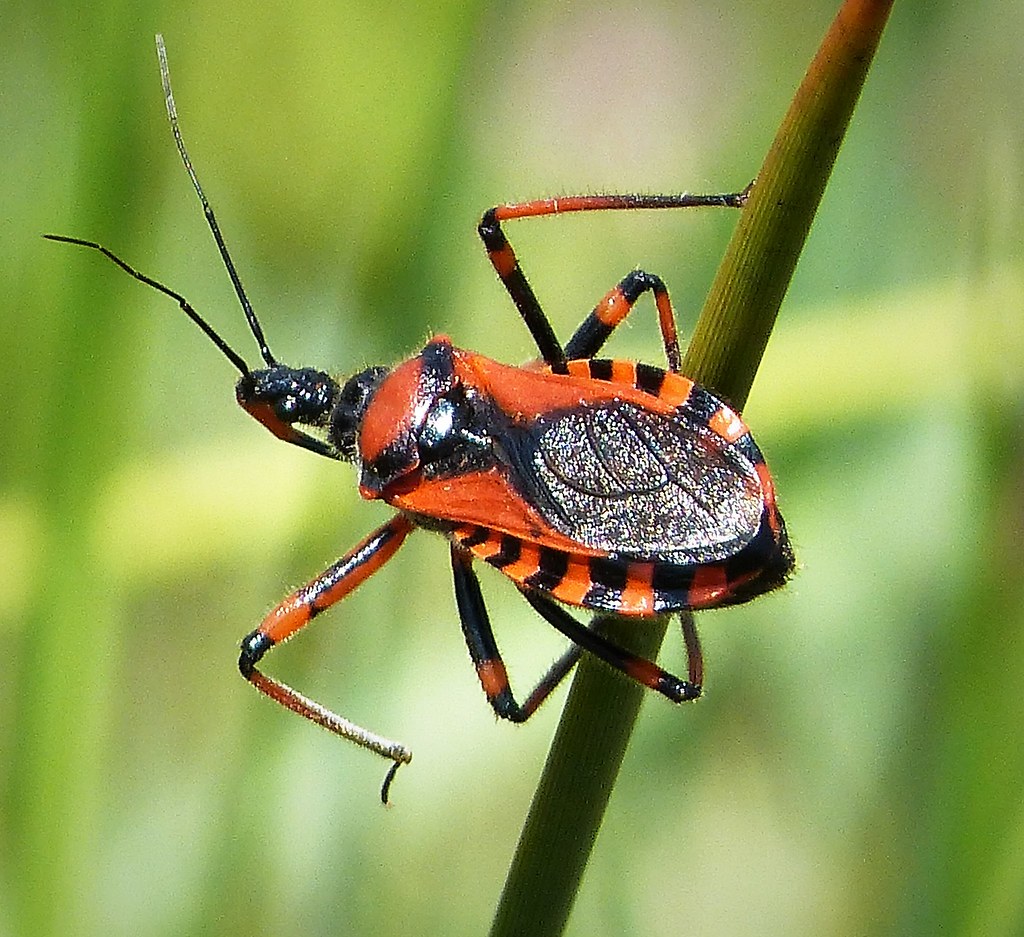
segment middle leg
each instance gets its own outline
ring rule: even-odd
[[[450,549],[456,597],[463,631],[471,658],[488,701],[498,716],[519,723],[527,720],[573,668],[582,654],[582,648],[575,643],[552,665],[522,705],[517,702],[512,691],[507,672],[495,639],[478,580],[472,568],[471,554],[453,544]]]
[[[678,374],[681,366],[681,357],[674,313],[668,292],[662,280],[658,276],[636,269],[623,278],[595,307],[581,324],[565,347],[565,353],[568,360],[593,358],[616,328],[632,310],[639,297],[650,290],[654,295],[669,370]]]

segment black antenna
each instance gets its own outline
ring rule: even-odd
[[[166,106],[172,130],[179,153],[201,203],[203,211],[252,333],[257,341],[261,355],[268,367],[274,367],[278,363],[270,351],[261,327],[256,317],[228,251],[213,211],[203,191],[186,150],[180,130],[171,85],[165,45],[161,34],[156,34],[156,45]],[[171,291],[137,273],[117,258],[97,245],[90,245],[102,250],[113,260],[138,279],[151,284],[184,303],[182,299]],[[213,338],[214,332],[183,304],[182,308]],[[214,340],[224,351],[228,348],[218,337]],[[236,357],[233,352],[229,356],[234,361]],[[243,373],[247,374],[248,370],[244,368]]]
[[[250,371],[245,361],[226,342],[195,310],[181,294],[135,269],[107,248],[95,242],[78,238],[45,233],[44,238],[54,241],[77,245],[97,250],[134,278],[176,300],[181,308],[186,314],[222,352],[241,373],[243,377],[249,376]]]

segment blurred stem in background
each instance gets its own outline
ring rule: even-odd
[[[125,391],[133,386],[131,352],[134,325],[115,300],[123,285],[79,268],[81,273],[67,272],[63,299],[55,302],[45,331],[30,317],[18,317],[15,329],[30,331],[31,357],[19,364],[51,377],[49,381],[27,382],[19,389],[30,393],[7,416],[17,424],[11,435],[21,443],[10,455],[22,464],[15,471],[16,485],[38,510],[34,542],[38,550],[32,597],[21,625],[15,684],[15,748],[8,768],[7,811],[18,878],[11,905],[15,912],[13,933],[39,935],[72,933],[91,917],[92,898],[85,884],[98,832],[98,812],[108,793],[102,787],[109,768],[109,728],[118,718],[111,692],[116,683],[124,623],[98,557],[95,527],[96,480],[122,457],[133,430],[123,422]],[[103,178],[112,191],[132,189],[133,153],[142,147],[137,135],[109,133],[110,111],[98,107],[86,116],[75,158],[83,175]],[[88,78],[100,98],[119,99],[126,109],[140,100],[129,59],[119,54],[114,43],[99,39],[89,50]],[[82,196],[79,204],[82,229],[95,227],[104,210]],[[129,228],[138,225],[141,206],[127,209],[123,221]],[[103,358],[82,353],[93,348],[103,349]],[[87,315],[77,306],[86,300],[90,304]]]

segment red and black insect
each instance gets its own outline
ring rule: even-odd
[[[270,351],[181,140],[162,41],[157,41],[171,129],[266,366],[253,370],[178,293],[136,270],[95,241],[47,235],[100,251],[135,278],[173,298],[241,373],[235,393],[239,404],[277,437],[326,457],[356,463],[361,497],[386,501],[397,513],[336,563],[286,598],[242,641],[239,668],[249,682],[285,707],[394,761],[381,793],[384,800],[396,767],[412,759],[409,749],[358,727],[257,669],[266,653],[348,594],[389,560],[414,528],[431,529],[447,537],[461,626],[485,695],[498,716],[518,723],[528,718],[587,651],[676,703],[699,697],[704,666],[690,616],[682,616],[690,666],[685,680],[617,646],[575,618],[565,606],[640,618],[741,603],[784,584],[794,561],[765,460],[739,415],[713,394],[681,375],[679,344],[669,295],[660,277],[637,269],[628,274],[600,301],[564,346],[559,342],[501,228],[512,219],[585,211],[742,205],[745,195],[603,195],[553,199],[498,206],[486,212],[478,228],[491,262],[539,348],[540,361],[519,367],[502,364],[436,336],[418,354],[394,367],[368,368],[340,383],[323,371],[280,364]],[[506,574],[536,611],[572,643],[522,704],[513,695],[472,562],[481,560]],[[668,368],[594,357],[647,291],[655,301]]]

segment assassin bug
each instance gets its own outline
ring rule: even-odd
[[[559,342],[502,230],[503,223],[520,218],[585,211],[743,205],[746,195],[593,195],[501,205],[486,212],[478,226],[488,257],[534,339],[542,359],[521,367],[504,365],[435,336],[418,354],[392,368],[371,367],[340,383],[320,369],[286,367],[272,355],[182,141],[162,38],[156,37],[169,123],[183,161],[266,367],[252,370],[180,294],[138,271],[96,242],[54,235],[45,237],[98,250],[136,279],[172,298],[239,371],[236,401],[276,437],[329,458],[356,463],[361,497],[390,503],[397,513],[333,565],[287,597],[241,642],[240,671],[258,690],[298,714],[393,761],[380,793],[385,802],[396,769],[413,757],[407,748],[355,725],[258,669],[264,655],[379,570],[418,526],[447,537],[461,627],[486,697],[498,716],[518,723],[527,719],[587,651],[676,703],[700,696],[703,670],[699,641],[689,615],[681,615],[689,663],[686,681],[623,649],[581,623],[563,606],[643,618],[744,602],[785,583],[794,561],[766,463],[741,418],[727,404],[680,374],[680,352],[672,306],[661,278],[635,269],[605,295],[564,346]],[[533,608],[572,642],[521,705],[512,693],[472,561],[483,561],[510,577]],[[645,292],[653,293],[668,369],[594,357]]]

